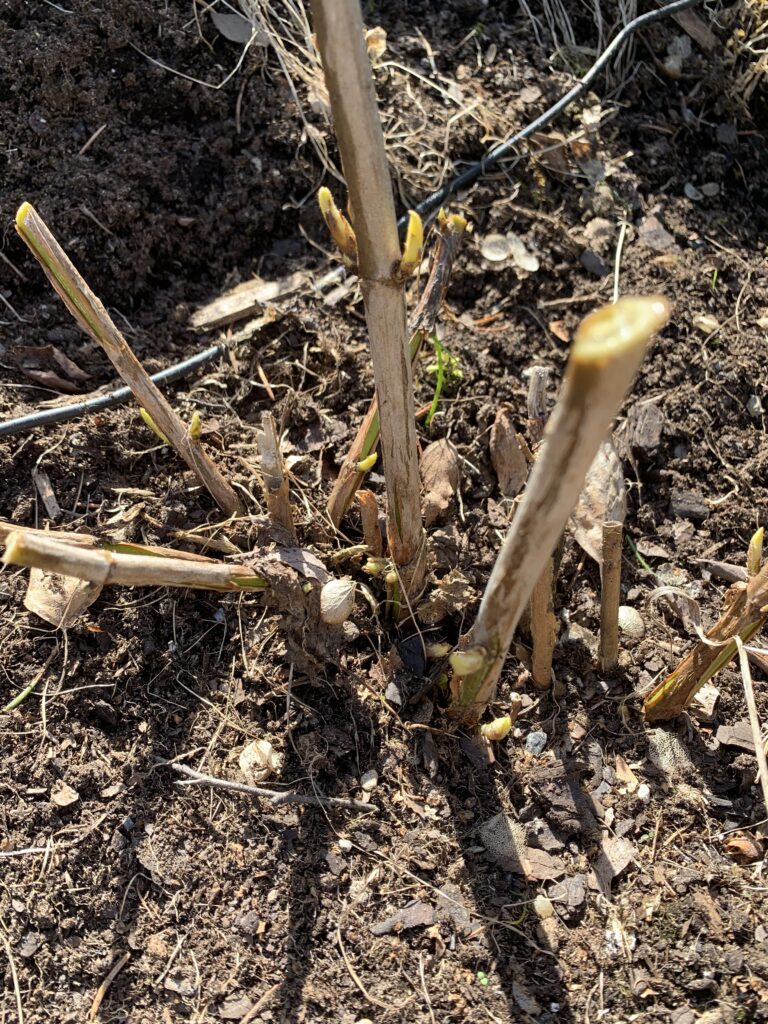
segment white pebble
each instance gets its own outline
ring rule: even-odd
[[[338,839],[338,844],[339,848],[342,852],[347,853],[351,852],[353,848],[353,844],[350,840],[345,838]]]
[[[629,606],[620,606],[618,610],[618,623],[621,630],[626,635],[635,639],[641,639],[645,634],[645,624],[641,615],[633,608]]]
[[[482,241],[480,250],[483,257],[490,262],[501,262],[509,258],[513,251],[507,238],[498,234],[488,234]]]
[[[552,903],[549,898],[541,894],[536,896],[533,903],[535,912],[540,919],[545,920],[552,917],[554,914],[554,908]]]
[[[649,786],[645,783],[641,783],[638,787],[637,792],[637,797],[641,803],[645,804],[649,803],[651,796],[651,791]]]
[[[378,783],[378,774],[375,769],[371,769],[362,774],[360,782],[361,788],[366,792],[370,792],[374,790]]]

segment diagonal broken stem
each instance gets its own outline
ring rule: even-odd
[[[531,473],[526,490],[493,569],[461,665],[465,674],[454,674],[452,685],[453,714],[466,724],[474,724],[495,694],[498,679],[520,618],[546,562],[554,550],[582,488],[584,477],[640,364],[650,338],[668,321],[670,306],[662,297],[638,298],[625,298],[588,316],[576,334],[561,395],[546,428],[542,450]]]
[[[154,423],[210,493],[219,506],[228,514],[243,513],[244,507],[234,490],[205,451],[198,439],[193,436],[153,382],[106,311],[103,305],[85,282],[43,220],[29,203],[23,203],[16,216],[16,229],[41,265],[52,285],[79,325],[102,347],[120,376],[131,389],[140,406],[146,410]]]

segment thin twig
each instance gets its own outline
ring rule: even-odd
[[[621,561],[623,526],[622,522],[607,522],[603,524],[602,535],[601,599],[600,612],[599,663],[601,672],[611,672],[618,663],[618,615],[620,603],[621,577]]]
[[[175,762],[159,762],[180,774],[186,775],[189,781],[177,780],[176,785],[184,786],[196,783],[204,784],[211,787],[268,799],[272,806],[280,806],[288,804],[296,804],[343,809],[363,813],[379,812],[378,806],[351,799],[282,792],[219,778],[198,772],[186,765]]]
[[[99,987],[93,1000],[88,1016],[88,1020],[92,1021],[96,1019],[101,1005],[113,980],[128,962],[131,957],[131,953],[126,951],[115,963]]]
[[[8,959],[12,978],[17,1010],[18,1024],[24,1024],[24,1015],[18,976],[12,952],[11,946],[7,938],[3,934],[2,939]]]

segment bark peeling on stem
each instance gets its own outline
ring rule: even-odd
[[[359,0],[313,0],[312,10],[344,173],[350,196],[350,211],[357,244],[358,271],[364,300],[379,409],[382,457],[388,500],[388,531],[391,553],[410,589],[418,586],[424,534],[420,506],[420,493],[410,353],[408,343],[404,292],[399,276],[401,254],[392,189],[368,54],[365,44]]]
[[[497,682],[522,612],[578,498],[587,471],[640,364],[650,338],[666,324],[671,309],[665,299],[658,297],[627,297],[586,317],[576,334],[561,395],[545,431],[543,446],[529,479],[525,494],[494,566],[468,645],[484,652],[481,669],[468,675],[454,677],[452,682],[453,712],[464,724],[474,724],[495,694]]]

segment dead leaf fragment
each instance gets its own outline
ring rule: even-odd
[[[91,375],[84,371],[58,348],[52,345],[45,346],[19,346],[13,349],[10,356],[20,371],[29,378],[46,387],[69,394],[79,393],[80,389],[77,385],[90,379]]]
[[[528,473],[528,464],[509,412],[506,408],[501,408],[498,412],[490,433],[490,450],[491,460],[498,479],[501,493],[504,497],[513,498],[520,492],[526,481]]]
[[[607,522],[623,522],[626,514],[626,496],[622,463],[611,441],[605,441],[599,450],[587,474],[579,500],[571,516],[570,521],[576,541],[598,564],[602,565],[602,543],[603,525]]]
[[[639,783],[637,777],[625,760],[620,754],[616,754],[616,775],[618,780],[627,786],[628,792],[632,793],[637,787]]]
[[[387,33],[381,26],[377,26],[365,32],[365,39],[369,57],[373,63],[380,61],[386,51],[387,45]]]
[[[437,921],[437,915],[435,909],[431,906],[421,901],[414,901],[406,906],[384,921],[371,926],[371,931],[374,935],[379,936],[420,927],[431,926]]]
[[[24,601],[25,608],[57,628],[70,628],[83,613],[100,595],[103,586],[68,576],[46,573],[39,569],[32,568]]]
[[[448,508],[459,484],[459,464],[456,450],[447,439],[440,439],[427,446],[422,455],[420,465],[420,473],[424,490],[423,509],[427,529]]]
[[[62,780],[57,780],[53,785],[51,789],[51,802],[57,806],[63,808],[71,806],[80,800],[78,792]]]
[[[594,865],[594,870],[600,890],[606,898],[610,898],[612,881],[622,873],[637,856],[637,851],[631,842],[624,837],[615,836],[603,840],[602,849]]]
[[[421,622],[429,626],[433,626],[448,616],[455,613],[464,613],[468,607],[477,599],[476,593],[463,573],[458,569],[453,569],[437,585],[417,608],[417,615]]]
[[[753,863],[761,859],[764,854],[764,848],[759,839],[748,833],[736,833],[728,837],[724,844],[725,852],[739,863]]]
[[[282,758],[274,749],[271,743],[266,738],[250,742],[244,747],[239,756],[238,763],[241,771],[250,783],[258,783],[263,781],[280,770],[282,763]]]
[[[321,560],[309,550],[297,547],[284,547],[268,554],[265,560],[284,563],[304,577],[315,580],[321,584],[327,583],[332,577]]]

